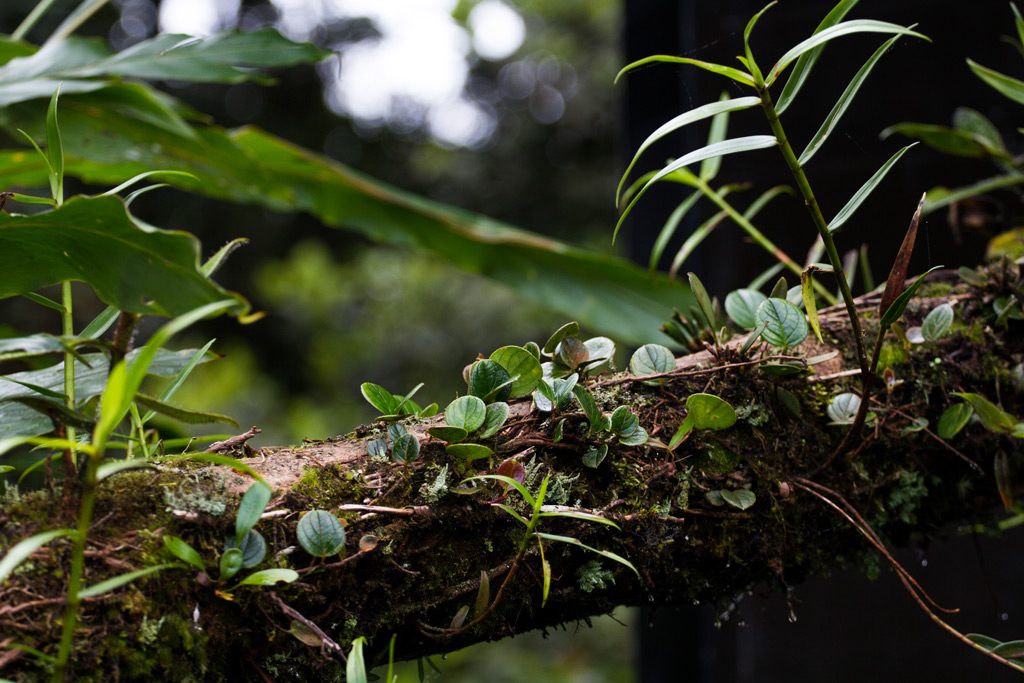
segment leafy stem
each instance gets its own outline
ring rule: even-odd
[[[758,89],[764,111],[770,127],[778,142],[779,148],[786,163],[789,168],[814,224],[823,242],[828,259],[836,274],[842,299],[848,312],[863,383],[865,388],[869,379],[870,368],[861,326],[853,295],[843,267],[843,263],[805,172],[800,164],[786,135],[768,89],[763,87]]]
[[[62,334],[67,338],[74,336],[73,315],[73,299],[71,281],[62,281]],[[74,353],[68,348],[64,353],[64,391],[66,398],[66,404],[69,410],[74,410],[75,396],[75,362]],[[76,441],[76,429],[68,423],[65,433],[69,446],[67,453],[68,470],[65,474],[67,487],[73,479],[74,469],[77,465],[76,449],[74,445]]]

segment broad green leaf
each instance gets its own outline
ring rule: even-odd
[[[445,409],[445,420],[449,426],[462,428],[471,433],[480,428],[486,418],[486,406],[482,399],[475,396],[462,396],[452,401]]]
[[[734,68],[689,58],[666,55],[653,55],[634,62],[622,68],[616,76],[615,83],[628,72],[645,65],[655,63],[671,63],[695,66],[718,75],[724,76],[743,85],[754,86],[754,79],[750,74]]]
[[[411,434],[405,433],[394,440],[391,453],[394,460],[401,463],[409,463],[413,461],[418,457],[420,450],[420,445],[418,439]]]
[[[728,402],[715,395],[704,393],[690,394],[686,401],[687,414],[687,421],[692,422],[692,428],[703,429],[722,430],[733,426],[737,419],[736,412]]]
[[[267,484],[260,482],[254,482],[246,491],[240,502],[235,521],[235,540],[238,544],[259,521],[261,516],[270,500],[272,491]]]
[[[375,408],[383,415],[392,415],[398,413],[398,406],[401,399],[397,397],[382,386],[370,382],[366,382],[360,385],[361,393],[365,400]]]
[[[350,229],[374,241],[432,253],[457,267],[501,282],[529,300],[566,315],[576,316],[589,327],[623,341],[640,344],[658,336],[661,323],[689,296],[685,287],[661,275],[652,275],[620,258],[582,249],[418,197],[372,180],[336,163],[249,127],[233,132],[211,126],[193,130],[190,137],[148,120],[147,116],[162,117],[162,111],[139,110],[140,104],[126,114],[110,88],[86,95],[69,96],[66,87],[62,96],[61,119],[68,173],[98,184],[113,184],[156,167],[191,172],[199,181],[177,176],[165,179],[172,185],[218,199],[259,205],[275,211],[309,212],[329,227]],[[0,187],[46,183],[44,163],[16,151],[0,154]],[[0,126],[33,130],[42,119],[37,102],[25,102],[0,111]]]
[[[825,45],[819,45],[803,54],[799,57],[776,102],[775,106],[777,113],[781,115],[791,104],[801,89],[824,49]],[[825,17],[813,32],[816,34],[840,22],[851,9],[857,4],[858,0],[841,0]]]
[[[56,539],[62,537],[75,535],[76,531],[72,529],[57,529],[38,533],[22,540],[10,547],[7,552],[0,561],[0,585],[4,582],[16,568],[31,556],[38,549]]]
[[[848,84],[832,109],[797,160],[801,166],[805,166],[823,145],[838,124],[873,68],[881,58],[902,36],[897,34],[881,45],[857,72]]]
[[[861,398],[856,394],[847,392],[835,396],[830,402],[827,408],[827,413],[833,424],[840,425],[852,424],[859,409],[861,402]]]
[[[907,305],[929,274],[934,271],[944,267],[938,264],[921,275],[908,287],[898,296],[881,317],[880,323],[881,329],[887,329],[901,317]]]
[[[116,576],[83,589],[78,594],[79,599],[91,598],[100,596],[138,579],[174,566],[171,564],[161,564],[147,567]]]
[[[1024,81],[1016,79],[981,65],[968,58],[967,63],[972,72],[984,82],[1006,97],[1020,104],[1024,104]]]
[[[756,135],[727,140],[709,145],[689,153],[667,165],[648,179],[622,212],[613,232],[613,244],[622,225],[636,204],[651,186],[675,172],[685,167],[706,159],[721,156],[767,148],[777,144],[776,137],[769,135]]]
[[[506,346],[498,349],[491,354],[490,359],[503,367],[512,379],[510,398],[518,398],[529,395],[536,387],[543,375],[542,369],[538,358],[522,347],[514,346]]]
[[[1012,659],[1024,659],[1024,640],[1011,641],[1003,642],[991,649],[993,653],[1005,658]]]
[[[813,288],[813,271],[810,267],[801,271],[801,295],[804,306],[810,325],[814,332],[817,339],[823,343],[819,319],[815,294]]]
[[[909,122],[903,122],[891,126],[882,131],[880,136],[883,140],[895,134],[903,135],[918,140],[926,145],[943,153],[957,156],[979,158],[990,156],[993,152],[984,142],[973,135],[964,131],[938,125]]]
[[[723,489],[719,491],[722,499],[728,504],[741,510],[745,510],[751,507],[756,501],[756,497],[754,493],[745,489],[729,490]]]
[[[240,543],[236,543],[235,539],[230,539],[226,545],[225,550],[238,547],[242,554],[242,568],[249,569],[258,565],[264,560],[267,550],[267,545],[263,536],[253,528],[245,535]]]
[[[509,404],[502,402],[496,402],[487,404],[484,421],[476,438],[486,439],[495,435],[502,427],[508,419],[509,411]]]
[[[964,636],[971,641],[980,645],[990,650],[1000,645],[1003,642],[982,634],[973,633],[969,633]]]
[[[137,392],[134,399],[138,405],[181,422],[188,424],[226,423],[238,427],[239,423],[227,415],[191,410],[175,406],[148,395]]]
[[[658,344],[647,344],[636,350],[630,359],[629,368],[631,373],[638,376],[666,373],[672,371],[675,367],[675,358],[670,349]]]
[[[908,150],[918,143],[913,143],[898,151],[883,164],[854,194],[846,204],[829,223],[829,231],[834,233],[840,229],[853,215],[860,206],[881,182],[892,168]]]
[[[974,109],[966,107],[959,107],[954,112],[953,121],[955,128],[971,135],[981,140],[992,149],[1006,153],[1005,146],[1001,135],[997,127],[986,117],[981,113]]]
[[[368,675],[364,659],[363,648],[366,641],[365,637],[360,637],[353,640],[351,649],[347,657],[346,666],[346,679],[347,683],[367,683],[368,679]]]
[[[473,443],[459,443],[446,446],[446,452],[455,457],[465,461],[471,461],[490,457],[493,453],[492,449],[484,445]]]
[[[266,586],[273,585],[277,583],[291,583],[297,580],[299,577],[298,573],[290,569],[273,568],[255,572],[243,578],[238,585],[241,586],[249,585],[258,586]]]
[[[26,293],[64,280],[76,280],[88,283],[105,303],[130,312],[163,315],[179,315],[205,304],[232,296],[204,276],[198,269],[199,242],[189,233],[140,228],[117,197],[74,197],[60,208],[28,216],[17,216],[0,213],[0,272],[5,273],[0,283],[0,298]],[[232,310],[240,315],[249,308],[241,297],[234,296]]]
[[[949,303],[943,303],[931,310],[922,322],[921,331],[924,338],[929,341],[936,341],[946,336],[951,330],[955,315],[953,308]]]
[[[978,393],[957,392],[952,394],[968,402],[986,429],[995,433],[1010,434],[1016,430],[1017,420],[998,406],[994,404]]]
[[[730,292],[726,297],[724,305],[727,315],[742,329],[753,330],[758,324],[756,313],[759,306],[767,300],[766,296],[759,291],[752,289],[741,289]]]
[[[577,546],[623,565],[630,569],[639,576],[639,574],[631,562],[619,555],[609,551],[596,549],[583,543],[576,538],[540,532],[535,532],[535,535],[543,539],[553,541],[565,543]]]
[[[219,580],[226,581],[232,578],[242,569],[243,559],[242,551],[237,547],[231,547],[224,551],[221,556],[219,564]]]
[[[470,373],[470,378],[468,384],[468,391],[470,395],[478,397],[485,401],[494,400],[504,400],[510,396],[512,380],[508,371],[500,364],[493,360],[485,359],[473,364]]]
[[[189,544],[177,536],[169,535],[163,536],[163,544],[165,548],[169,553],[200,571],[207,571],[199,553]]]
[[[937,427],[937,434],[941,439],[949,440],[956,436],[966,425],[975,411],[969,402],[959,402],[948,407],[941,415]]]
[[[580,330],[579,324],[574,321],[563,325],[551,335],[542,348],[542,353],[549,356],[553,355],[561,341],[567,337],[578,335]]]
[[[842,22],[816,33],[795,46],[785,53],[776,63],[769,72],[765,82],[766,87],[770,87],[786,68],[803,54],[836,38],[857,33],[876,33],[908,35],[931,41],[927,37],[906,27],[899,26],[891,23],[873,20],[861,19]]]
[[[338,554],[344,549],[346,536],[344,528],[335,515],[325,510],[314,510],[305,514],[299,521],[297,528],[297,537],[300,545],[311,555],[322,558]]]
[[[803,313],[795,306],[784,299],[770,298],[760,304],[756,312],[757,323],[765,326],[760,336],[771,345],[782,348],[789,348],[802,342],[808,336],[808,326]]]
[[[642,142],[620,179],[616,192],[616,205],[619,205],[625,183],[634,167],[641,156],[650,146],[672,133],[692,123],[724,113],[751,108],[760,104],[760,99],[756,97],[739,98],[723,100],[698,107],[675,117],[658,128]]]
[[[463,440],[468,436],[469,432],[461,427],[441,426],[428,429],[428,433],[433,437],[449,443],[456,443]]]

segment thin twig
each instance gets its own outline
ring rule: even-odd
[[[320,638],[322,650],[327,653],[336,655],[344,660],[344,652],[340,645],[328,636],[319,626],[283,601],[274,591],[270,591],[270,596],[275,602],[283,614],[301,623]]]
[[[631,382],[643,382],[656,379],[667,378],[675,378],[697,376],[714,373],[736,368],[757,365],[775,360],[788,361],[802,361],[807,359],[802,357],[783,355],[772,355],[748,361],[736,362],[702,369],[681,371],[677,370],[661,373],[637,376],[628,376],[611,379],[595,383],[594,386],[599,387],[609,386]]]

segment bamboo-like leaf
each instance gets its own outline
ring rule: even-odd
[[[985,83],[1006,97],[1020,104],[1024,104],[1024,82],[991,69],[968,59],[967,63],[972,72]]]
[[[576,538],[558,535],[542,532],[535,532],[538,537],[546,540],[555,541],[577,546],[619,563],[627,567],[639,576],[639,574],[635,567],[630,561],[619,555],[609,551],[596,549],[583,543]]]
[[[713,215],[696,228],[691,233],[673,258],[668,271],[671,277],[675,277],[685,262],[701,243],[718,227],[723,223],[728,216],[727,212],[723,210]]]
[[[154,467],[153,463],[146,459],[142,458],[135,458],[127,460],[115,460],[103,462],[97,470],[96,477],[96,481],[102,481],[114,475],[124,471]]]
[[[930,147],[946,154],[972,158],[983,158],[989,156],[998,156],[1000,152],[975,135],[965,131],[938,125],[907,122],[903,122],[888,127],[880,133],[880,138],[884,140],[894,134],[898,134],[917,139]]]
[[[623,188],[630,173],[643,153],[653,144],[670,134],[692,123],[723,113],[751,108],[760,104],[760,99],[756,97],[744,97],[716,102],[698,107],[675,117],[661,126],[648,136],[640,146],[620,179],[616,192],[616,206],[620,204]]]
[[[100,582],[79,591],[78,595],[79,599],[97,597],[109,592],[140,578],[174,566],[173,564],[160,564],[125,573]]]
[[[744,85],[753,86],[755,81],[750,74],[731,67],[689,58],[669,55],[653,55],[631,63],[620,70],[615,78],[615,83],[624,75],[642,66],[653,63],[670,63],[691,65],[725,77]]]
[[[813,288],[813,268],[806,268],[801,273],[801,288],[802,298],[809,323],[818,340],[823,343],[819,319],[816,306],[816,299]]]
[[[64,194],[64,155],[62,139],[57,117],[57,110],[60,91],[60,85],[58,85],[51,98],[48,106],[46,120],[46,139],[47,147],[46,154],[51,173],[50,181],[52,196],[58,206],[63,204]]]
[[[750,45],[750,37],[755,26],[764,13],[777,4],[777,0],[773,0],[750,18],[744,30],[743,38],[745,58],[740,61],[750,70],[756,84],[763,83],[763,77],[753,55]]]
[[[781,115],[792,103],[801,89],[824,49],[825,45],[821,45],[806,52],[799,57],[776,102],[776,112]],[[825,17],[813,32],[816,34],[840,22],[859,0],[841,0]]]
[[[729,112],[725,111],[714,116],[709,127],[709,131],[706,143],[708,145],[723,141],[726,137],[728,129],[729,116]],[[707,182],[713,179],[717,174],[721,165],[721,160],[718,156],[714,158],[707,159],[702,162],[698,174],[701,180]],[[729,99],[729,92],[723,91],[720,96],[719,101],[725,101]]]
[[[988,193],[998,189],[1024,184],[1024,174],[1013,173],[989,178],[970,185],[952,190],[940,187],[929,190],[923,210],[921,215],[926,215],[968,198]]]
[[[698,276],[695,273],[689,272],[688,277],[695,299],[709,329],[713,332],[716,325],[716,319],[714,309],[710,297]]]
[[[997,127],[985,116],[977,110],[967,107],[959,107],[954,111],[953,122],[956,129],[972,135],[976,138],[981,140],[993,150],[1008,156],[1003,139]]]
[[[888,173],[906,152],[917,144],[916,142],[899,150],[891,157],[858,189],[847,203],[836,215],[829,224],[829,231],[834,233],[840,229],[851,217],[872,192],[882,181]]]
[[[700,192],[694,191],[676,207],[662,228],[652,248],[649,259],[648,268],[652,271],[656,269],[669,242],[688,213],[696,204],[702,196]]]
[[[134,399],[137,404],[150,410],[187,424],[225,423],[238,427],[238,422],[228,416],[220,414],[187,409],[172,405],[155,397],[137,392]]]
[[[62,537],[75,535],[76,531],[72,529],[58,529],[35,534],[18,542],[10,548],[0,561],[0,585],[4,582],[18,566],[26,560],[38,549],[56,539]]]
[[[833,108],[829,113],[798,159],[801,166],[807,164],[829,137],[850,105],[873,68],[882,57],[902,36],[896,35],[884,42],[871,56],[858,71],[841,94]]]
[[[840,23],[816,33],[795,46],[785,53],[776,63],[769,72],[764,83],[769,88],[785,69],[803,54],[834,39],[844,36],[860,33],[876,33],[908,35],[931,41],[928,37],[909,28],[886,22],[874,20],[860,19]]]
[[[101,194],[104,196],[115,196],[124,190],[140,182],[146,178],[158,175],[176,175],[198,181],[197,177],[190,173],[171,170],[153,170],[140,173]]]
[[[704,147],[689,153],[672,162],[652,176],[635,195],[622,213],[615,227],[613,235],[613,244],[623,223],[633,208],[651,186],[678,170],[708,158],[721,156],[766,148],[777,144],[776,137],[769,135],[757,135],[727,140]]]

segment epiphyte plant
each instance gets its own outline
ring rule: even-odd
[[[661,127],[644,142],[627,171],[627,175],[645,149],[659,139],[692,123],[730,112],[760,107],[771,133],[717,141],[671,161],[641,184],[623,211],[615,229],[615,236],[631,210],[651,186],[662,181],[676,182],[704,191],[708,185],[689,166],[731,154],[775,147],[781,153],[816,231],[849,316],[853,339],[865,395],[868,390],[873,363],[869,357],[845,266],[835,243],[835,234],[848,223],[858,209],[910,146],[898,150],[859,188],[831,220],[826,220],[805,169],[834,130],[873,68],[889,48],[903,36],[929,40],[913,28],[887,22],[864,19],[843,21],[858,0],[841,0],[825,17],[811,36],[785,52],[767,71],[763,72],[754,55],[751,45],[753,30],[764,13],[777,3],[772,2],[750,19],[743,33],[744,54],[738,57],[742,69],[685,57],[655,55],[627,65],[619,75],[649,63],[662,62],[694,66],[728,79],[751,92],[749,96],[729,99],[699,107],[676,117]],[[795,152],[780,117],[795,101],[827,43],[837,38],[860,33],[875,33],[891,35],[870,57],[852,79],[817,131],[799,155]],[[791,73],[776,101],[772,93],[773,87],[791,66]],[[729,215],[749,233],[749,220]],[[862,410],[850,431],[855,431],[864,418]],[[621,199],[623,177],[617,200]],[[900,281],[897,294],[904,289]]]

